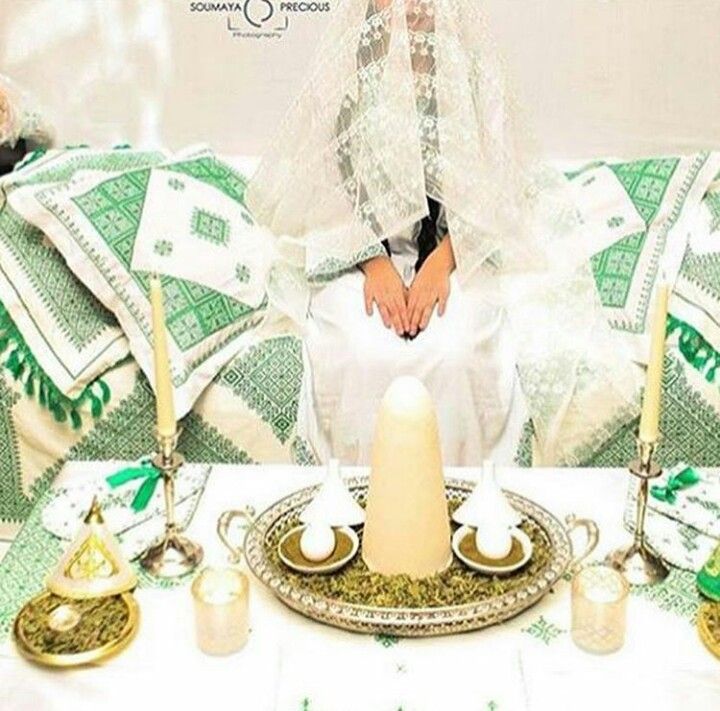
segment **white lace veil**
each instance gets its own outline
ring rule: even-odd
[[[588,262],[589,255],[603,246],[585,231],[569,197],[563,176],[532,163],[528,136],[478,0],[342,0],[320,44],[308,78],[250,183],[247,200],[257,220],[277,235],[290,237],[307,280],[329,278],[380,250],[380,241],[407,228],[427,214],[427,195],[444,205],[460,281],[482,282],[489,297],[507,309],[517,344],[517,366],[536,436],[536,461],[577,463],[636,413],[637,378],[633,365],[609,329],[598,300]]]

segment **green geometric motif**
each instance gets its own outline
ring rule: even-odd
[[[173,249],[173,244],[168,240],[158,240],[153,244],[153,249],[154,253],[158,255],[163,257],[172,255]]]
[[[676,158],[645,160],[614,164],[609,166],[625,189],[636,208],[648,227],[659,210],[661,203],[680,160]]]
[[[22,269],[33,288],[33,297],[39,298],[57,325],[58,329],[69,342],[78,349],[83,349],[101,335],[110,326],[117,325],[114,317],[73,274],[58,251],[47,243],[42,232],[26,221],[6,203],[0,213],[0,239]],[[7,274],[8,280],[13,283],[13,274]]]
[[[26,496],[22,485],[20,459],[17,436],[13,420],[13,407],[21,397],[9,388],[0,375],[0,483],[0,520],[7,522],[20,522],[26,519],[32,508],[33,500]]]
[[[253,347],[226,366],[217,377],[216,382],[231,389],[235,395],[239,396],[270,426],[281,443],[285,443],[292,433],[297,421],[297,414],[303,369],[300,340],[292,336],[281,336],[263,342]]]
[[[240,283],[245,284],[249,282],[251,275],[250,269],[246,265],[242,264],[238,264],[236,267],[236,277]]]
[[[720,229],[720,191],[716,192],[711,192],[706,195],[705,200],[711,215],[710,231],[714,232]]]
[[[243,204],[247,182],[245,178],[226,164],[219,161],[213,156],[206,156],[162,167],[163,170],[186,174],[216,188],[237,202]]]
[[[554,640],[562,634],[566,633],[567,631],[548,621],[541,615],[536,621],[521,631],[528,634],[549,646]]]
[[[150,170],[141,170],[119,176],[103,182],[87,193],[72,199],[95,227],[103,239],[133,278],[140,289],[148,296],[149,291],[147,275],[131,272],[130,266],[150,174]],[[253,309],[240,302],[194,282],[161,276],[164,293],[167,327],[180,350],[185,351],[199,344],[207,337],[247,316]]]
[[[200,208],[194,208],[192,213],[190,229],[191,233],[200,238],[218,246],[228,246],[230,234],[230,225],[229,220],[225,218]]]
[[[704,254],[695,254],[689,245],[684,256],[680,271],[681,276],[691,282],[717,302],[720,303],[720,252],[715,252]]]
[[[635,270],[644,246],[646,237],[646,232],[640,232],[623,237],[610,247],[592,257],[591,266],[603,306],[621,308],[625,306],[631,288]]]
[[[639,586],[633,586],[631,590],[633,594],[651,601],[662,609],[684,618],[690,623],[694,623],[701,600],[697,587],[695,573],[671,567],[670,575],[661,583],[657,585]]]
[[[689,367],[681,356],[674,356],[669,353],[665,360],[663,379],[663,408],[661,414],[660,428],[663,438],[657,452],[658,463],[665,467],[675,466],[679,461],[691,462],[696,466],[715,467],[720,459],[720,414],[688,382],[685,370]],[[624,426],[581,466],[600,467],[624,467],[636,456],[635,433],[638,423],[637,419]]]

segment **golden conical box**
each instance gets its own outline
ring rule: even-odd
[[[416,578],[428,577],[445,569],[452,560],[450,525],[445,490],[440,443],[436,415],[430,394],[421,382],[415,378],[404,376],[393,381],[385,394],[377,417],[362,550],[363,559],[370,570],[387,575],[406,574]]]
[[[98,501],[94,499],[91,508],[74,540],[61,558],[54,571],[47,580],[47,588],[53,593],[66,598],[81,599],[116,595],[131,590],[137,586],[137,578],[125,557],[114,535],[105,525]]]

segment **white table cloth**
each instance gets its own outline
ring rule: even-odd
[[[630,596],[626,645],[616,654],[602,657],[587,654],[574,647],[570,637],[570,585],[564,582],[533,608],[501,626],[453,637],[412,640],[362,636],[319,625],[288,610],[253,578],[251,593],[251,636],[248,645],[238,654],[223,658],[206,657],[195,647],[191,596],[187,585],[173,590],[141,589],[135,593],[141,608],[141,627],[137,638],[125,652],[104,666],[59,672],[36,667],[19,658],[9,641],[0,647],[0,708],[4,711],[107,711],[150,708],[185,709],[229,708],[256,711],[418,711],[428,709],[617,709],[688,710],[720,708],[720,663],[703,648],[693,625],[642,597]],[[628,478],[624,470],[534,470],[499,470],[502,485],[534,499],[560,517],[573,513],[594,518],[602,530],[595,559],[628,538],[620,525]],[[224,564],[227,555],[214,532],[220,512],[250,504],[260,510],[291,491],[322,480],[320,469],[282,466],[216,466],[188,533],[205,546],[207,564]],[[447,475],[477,478],[477,470],[450,470]]]

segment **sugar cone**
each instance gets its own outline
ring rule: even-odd
[[[106,528],[98,502],[94,499],[90,510],[73,542],[65,552],[47,581],[47,586],[50,591],[61,596],[76,599],[82,599],[115,595],[131,590],[137,586],[137,579],[113,534]]]
[[[416,578],[428,577],[446,568],[451,560],[450,527],[443,475],[441,452],[436,416],[430,394],[418,379],[406,376],[396,379],[387,390],[379,409],[373,446],[371,472],[362,549],[363,560],[371,570],[385,575],[406,574]]]

